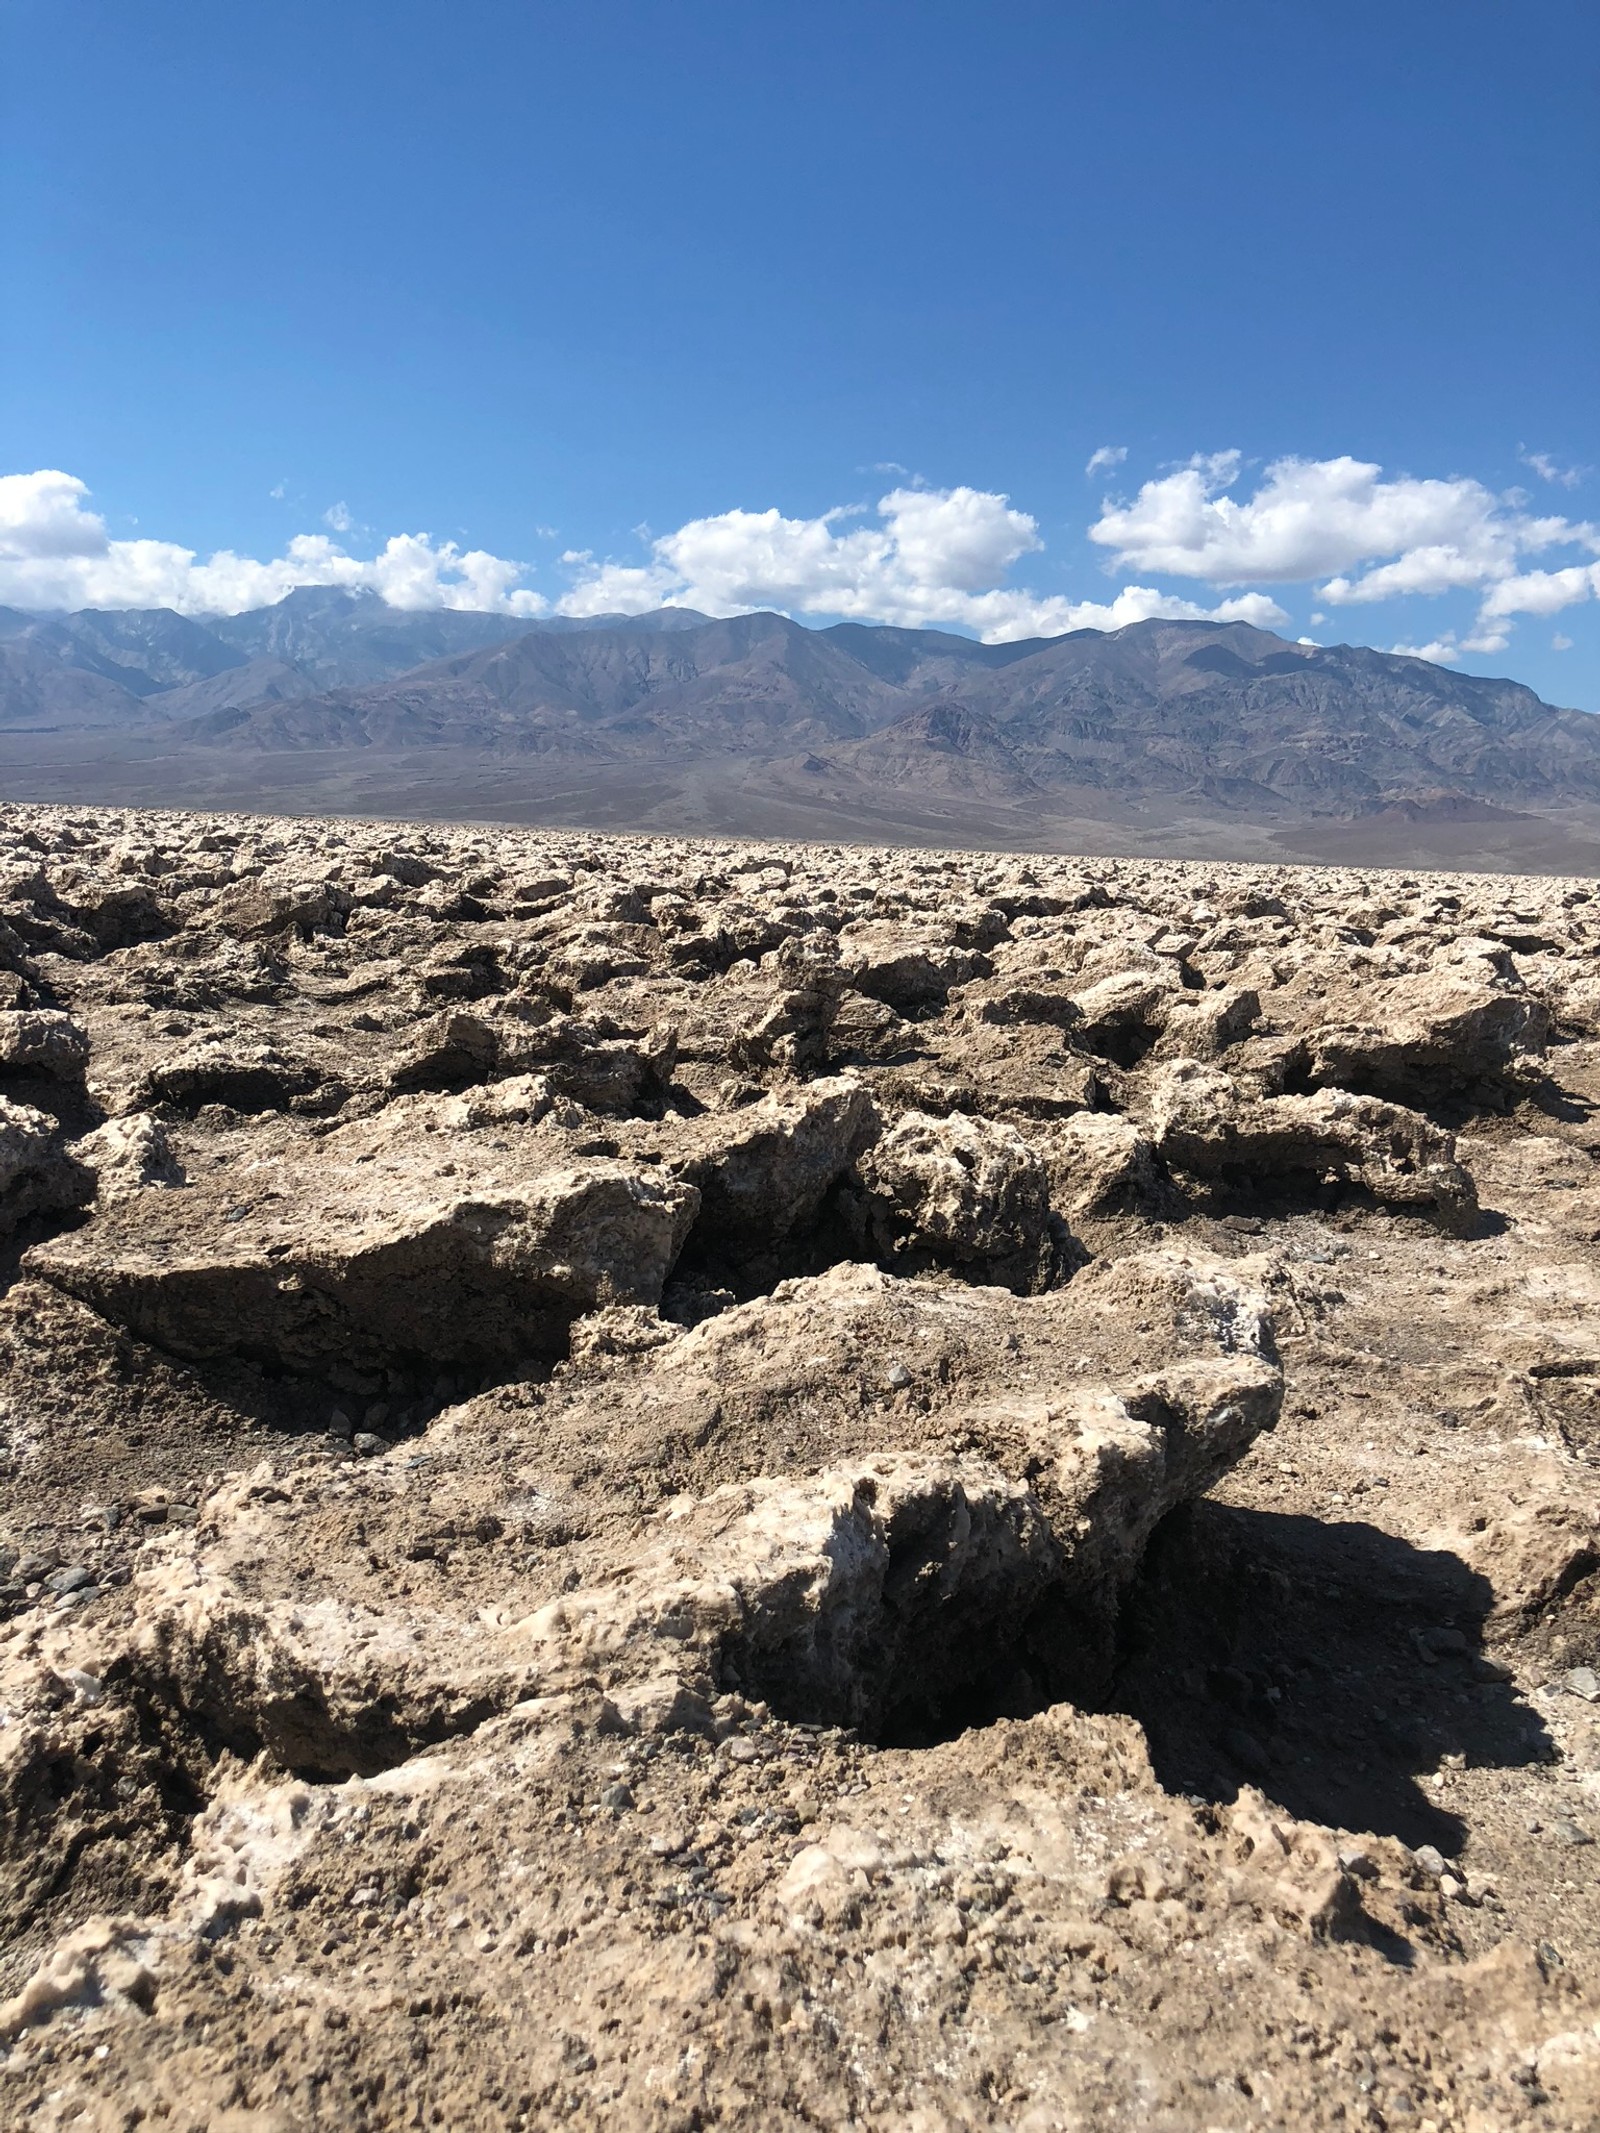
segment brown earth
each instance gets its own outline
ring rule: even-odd
[[[0,2121],[26,2128],[773,2127],[1589,2129],[1600,2115],[1600,1170],[1600,900],[1587,880],[995,855],[12,806],[0,830]]]

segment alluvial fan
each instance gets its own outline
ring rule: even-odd
[[[0,2120],[29,2128],[765,2127],[1589,2129],[1600,2116],[1600,1261],[1600,898],[1585,880],[1153,864],[12,806],[0,835]]]

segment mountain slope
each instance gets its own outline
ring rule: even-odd
[[[632,761],[836,750],[865,740],[935,703],[980,721],[994,775],[1036,787],[1203,793],[1232,806],[1262,794],[1310,811],[1361,812],[1437,789],[1500,802],[1600,798],[1600,719],[1550,707],[1519,684],[1458,675],[1425,662],[1354,648],[1293,645],[1249,626],[1155,621],[1021,646],[983,647],[933,631],[807,630],[777,615],[757,614],[685,628],[598,629],[564,637],[540,632],[433,662],[389,681],[245,708],[191,729],[194,744],[260,748],[453,747]],[[934,742],[948,755],[951,734],[911,723],[897,745],[852,756],[855,774],[913,783]]]
[[[709,618],[672,608],[644,617],[549,618],[537,621],[505,615],[445,610],[404,611],[388,607],[377,595],[314,587],[299,589],[272,607],[200,622],[165,609],[36,614],[0,607],[0,642],[24,644],[68,669],[113,679],[135,696],[149,698],[233,674],[238,678],[208,695],[159,707],[169,716],[190,716],[209,708],[381,683],[435,660],[479,651],[536,632],[560,635],[602,630],[667,632],[701,626]],[[251,696],[252,669],[264,685]]]
[[[202,626],[173,615],[33,617],[0,610],[0,717],[8,793],[247,805],[270,793],[294,808],[405,809],[720,832],[895,835],[999,843],[1055,838],[1128,850],[1180,824],[1191,851],[1252,853],[1281,835],[1314,852],[1363,823],[1361,858],[1413,858],[1424,849],[1588,867],[1600,808],[1600,717],[1546,705],[1528,688],[1357,647],[1293,644],[1249,626],[1160,621],[995,647],[937,631],[846,625],[814,631],[770,612],[717,620],[679,611],[560,627],[476,614],[396,614],[377,600],[322,590],[297,593],[275,608]]]

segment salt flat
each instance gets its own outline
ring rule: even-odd
[[[0,2099],[28,2127],[535,2126],[1590,2127],[1600,2109],[1600,1649],[1600,994],[1597,891],[1583,878],[1374,871],[16,805],[0,814],[0,1398],[7,1466],[0,1544]]]

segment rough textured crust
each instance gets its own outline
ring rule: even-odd
[[[7,1287],[0,1299],[0,2120],[33,2129],[509,2127],[1227,2128],[1587,2129],[1600,2113],[1595,1849],[1600,1823],[1600,1296],[1594,895],[1587,882],[1077,861],[15,807],[0,815],[0,1207]]]

